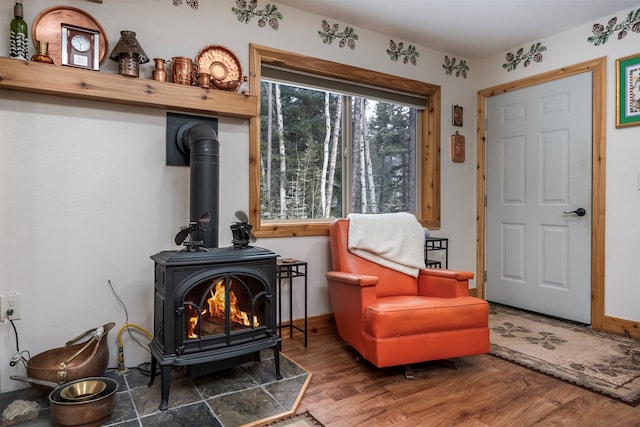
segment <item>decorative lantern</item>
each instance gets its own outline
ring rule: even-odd
[[[112,51],[109,57],[112,60],[119,62],[119,74],[134,77],[139,77],[139,64],[149,62],[150,60],[136,39],[136,33],[132,31],[122,30],[120,39]]]

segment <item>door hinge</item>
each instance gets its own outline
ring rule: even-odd
[[[484,206],[487,207],[487,196],[485,193],[484,198]]]
[[[483,281],[486,285],[487,279],[487,271],[486,269],[483,273]]]
[[[488,117],[485,118],[485,124],[484,122],[485,128],[485,130],[488,130]]]

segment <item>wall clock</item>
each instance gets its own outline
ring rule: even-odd
[[[96,30],[73,26],[66,24],[61,24],[61,58],[62,64],[92,70],[99,70],[100,32]]]

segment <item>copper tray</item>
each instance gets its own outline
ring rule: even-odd
[[[240,63],[237,57],[231,50],[219,45],[211,45],[202,49],[196,57],[196,61],[199,73],[207,73],[211,75],[212,84],[219,89],[228,90],[235,90],[240,83],[242,76],[242,71]]]
[[[32,27],[32,39],[34,44],[38,41],[45,41],[49,42],[48,56],[52,58],[55,64],[61,65],[61,24],[68,24],[80,27],[100,31],[99,41],[100,47],[99,58],[99,62],[102,63],[106,56],[108,46],[108,42],[105,31],[99,23],[89,14],[77,8],[66,6],[56,6],[44,10],[37,16]]]

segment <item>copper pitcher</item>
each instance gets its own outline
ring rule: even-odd
[[[198,69],[197,64],[194,64],[191,58],[180,56],[176,57],[172,57],[170,67],[170,76],[171,82],[186,85],[192,85],[194,75],[196,75]]]
[[[155,67],[152,73],[152,78],[155,80],[165,82],[167,81],[167,74],[164,68],[165,68],[165,59],[161,58],[154,58]]]

